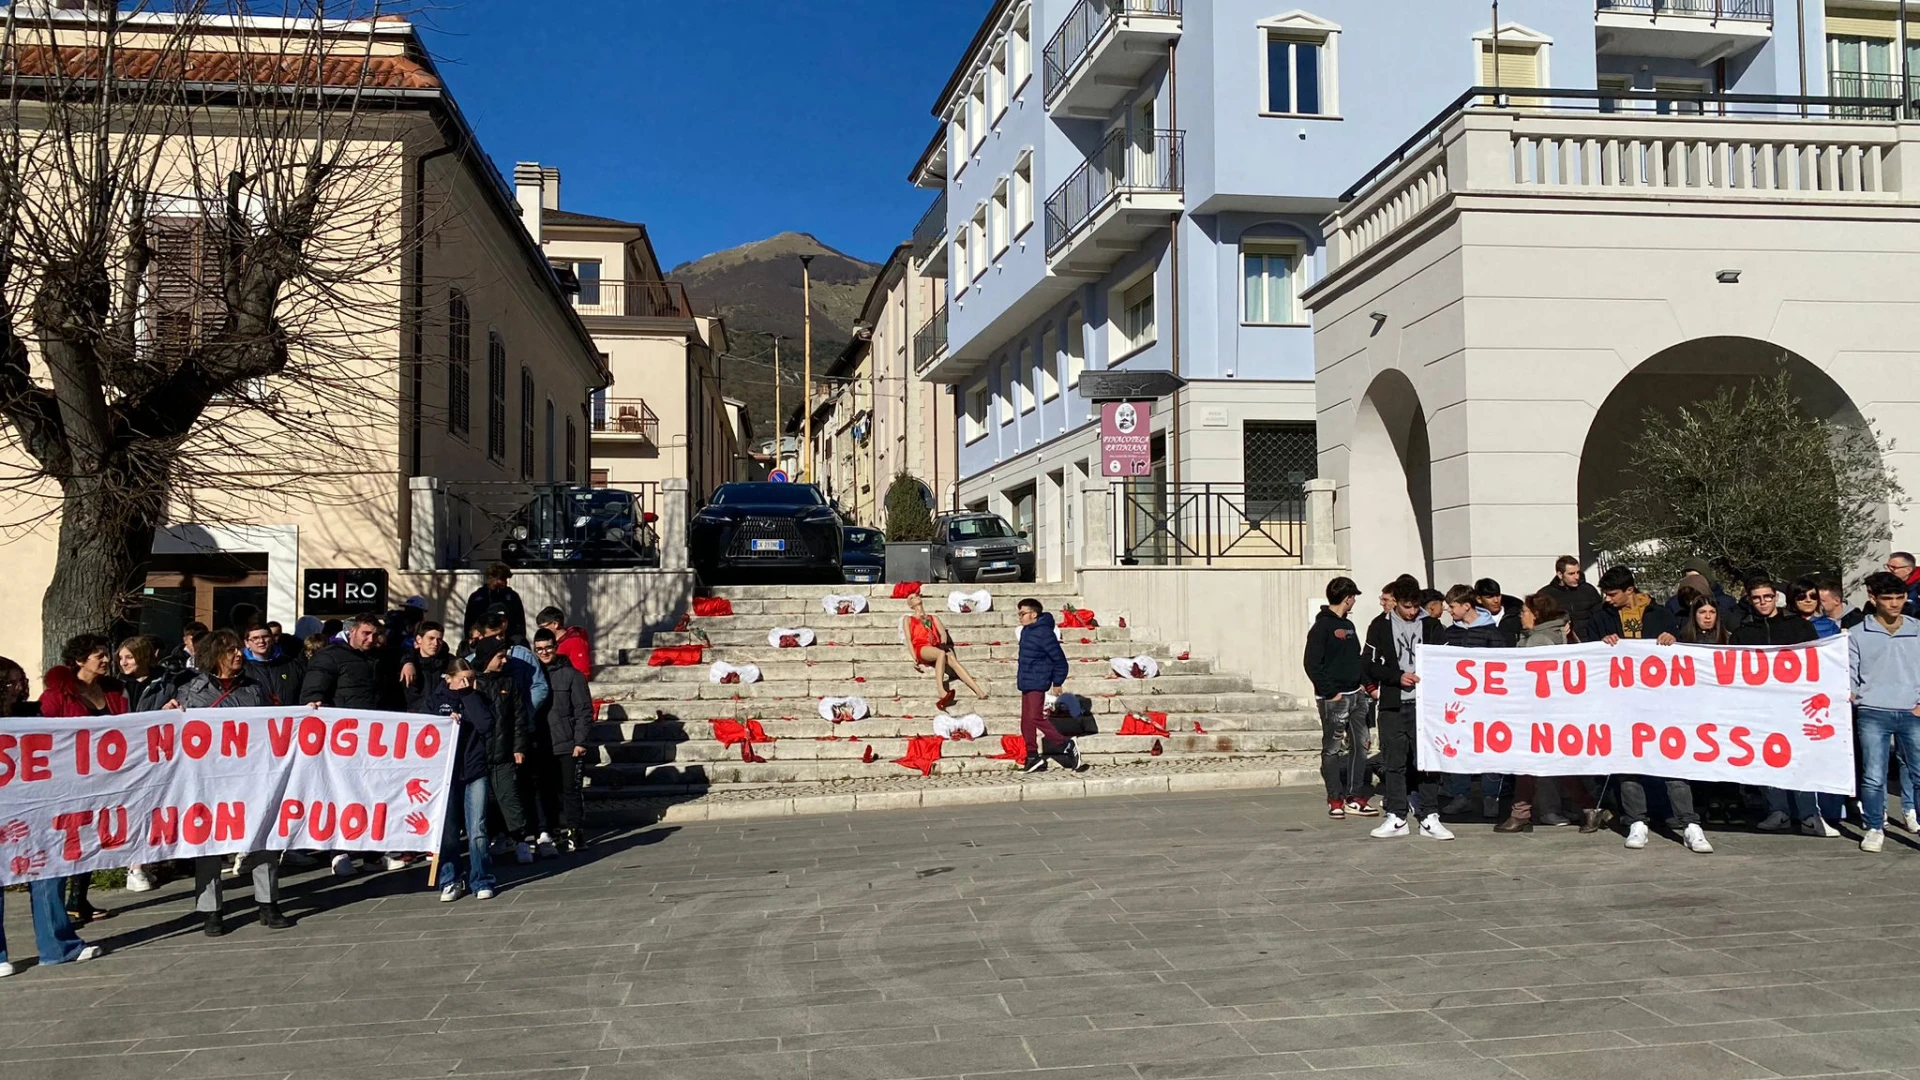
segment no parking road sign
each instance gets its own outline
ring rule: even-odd
[[[789,474],[783,469],[774,469],[769,474],[767,478],[769,482],[782,483],[790,482]]]

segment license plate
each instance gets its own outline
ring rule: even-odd
[[[783,552],[786,548],[785,541],[780,539],[757,539],[751,541],[751,550],[758,552]]]
[[[989,569],[1002,569],[1011,568],[1014,564],[1010,561],[997,561],[989,564]]]

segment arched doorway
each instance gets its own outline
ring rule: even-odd
[[[1413,384],[1399,370],[1387,370],[1376,377],[1359,404],[1353,428],[1349,462],[1349,534],[1350,560],[1361,588],[1371,591],[1401,573],[1412,573],[1432,583],[1432,500],[1431,457],[1426,418]]]
[[[1743,337],[1712,337],[1692,340],[1667,348],[1638,365],[1614,386],[1592,420],[1582,449],[1578,485],[1582,557],[1589,565],[1602,556],[1589,519],[1598,505],[1627,487],[1634,441],[1649,424],[1675,421],[1681,408],[1702,402],[1726,388],[1740,388],[1784,373],[1795,396],[1811,415],[1868,434],[1873,428],[1844,389],[1822,370],[1798,354],[1769,342]],[[1850,575],[1877,569],[1878,558],[1870,558],[1857,567],[1845,568]],[[1814,569],[1807,567],[1767,567],[1772,574],[1787,575]],[[1882,504],[1874,511],[1881,526],[1886,524],[1889,508]],[[1649,582],[1648,586],[1664,592],[1672,582]],[[1741,432],[1726,432],[1728,441],[1737,447]]]

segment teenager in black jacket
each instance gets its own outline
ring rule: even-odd
[[[1366,675],[1359,633],[1348,617],[1361,591],[1350,577],[1333,578],[1326,587],[1327,604],[1321,608],[1306,638],[1303,668],[1312,683],[1322,724],[1322,773],[1331,818],[1343,818],[1349,813],[1378,814],[1368,803],[1366,768],[1368,721],[1371,699],[1364,690]]]
[[[533,862],[533,850],[529,840],[528,819],[520,793],[519,771],[530,750],[530,728],[518,682],[506,669],[508,645],[499,638],[485,638],[476,645],[473,666],[477,674],[477,687],[493,706],[496,723],[488,739],[489,791],[503,821],[505,834],[514,840],[516,861],[523,865]]]
[[[1417,777],[1421,814],[1419,828],[1422,835],[1438,840],[1453,840],[1453,835],[1440,820],[1440,789],[1437,777],[1417,771],[1416,752],[1418,681],[1415,664],[1419,648],[1444,642],[1442,627],[1422,611],[1418,586],[1400,580],[1389,586],[1393,607],[1379,615],[1369,625],[1363,654],[1371,680],[1379,687],[1377,726],[1380,740],[1385,791],[1385,821],[1370,834],[1381,839],[1409,835],[1409,773]]]
[[[558,831],[557,837],[543,831],[537,848],[541,854],[576,850],[583,839],[584,811],[582,792],[583,769],[589,749],[594,710],[587,680],[568,657],[558,654],[556,634],[544,627],[536,632],[533,649],[547,674],[551,693],[543,706],[542,722],[536,724],[535,739],[545,743],[535,749],[548,751],[543,761],[536,752],[541,769],[537,779],[542,815],[548,829]]]

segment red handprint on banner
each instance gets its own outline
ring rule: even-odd
[[[1805,700],[1802,704],[1803,714],[1809,718],[1818,721],[1824,721],[1831,705],[1830,700],[1826,694],[1816,693]]]
[[[15,819],[0,827],[0,842],[15,843],[25,839],[29,835],[30,828],[24,820]]]
[[[1830,724],[1814,724],[1810,723],[1803,725],[1803,735],[1813,741],[1823,741],[1834,736],[1837,728]]]
[[[10,861],[9,866],[12,875],[17,878],[37,874],[45,868],[48,860],[46,852],[39,851],[28,855],[21,855],[13,857]]]
[[[1436,735],[1432,741],[1435,748],[1442,756],[1449,758],[1457,757],[1458,753],[1457,744],[1453,741]]]
[[[1454,702],[1447,705],[1444,717],[1446,722],[1450,724],[1457,723],[1464,711],[1466,705],[1462,702]]]
[[[423,813],[413,812],[404,819],[406,826],[413,834],[423,836],[428,834],[431,827],[429,819]]]
[[[432,800],[425,779],[415,778],[407,782],[405,790],[407,798],[414,803],[425,803]]]

